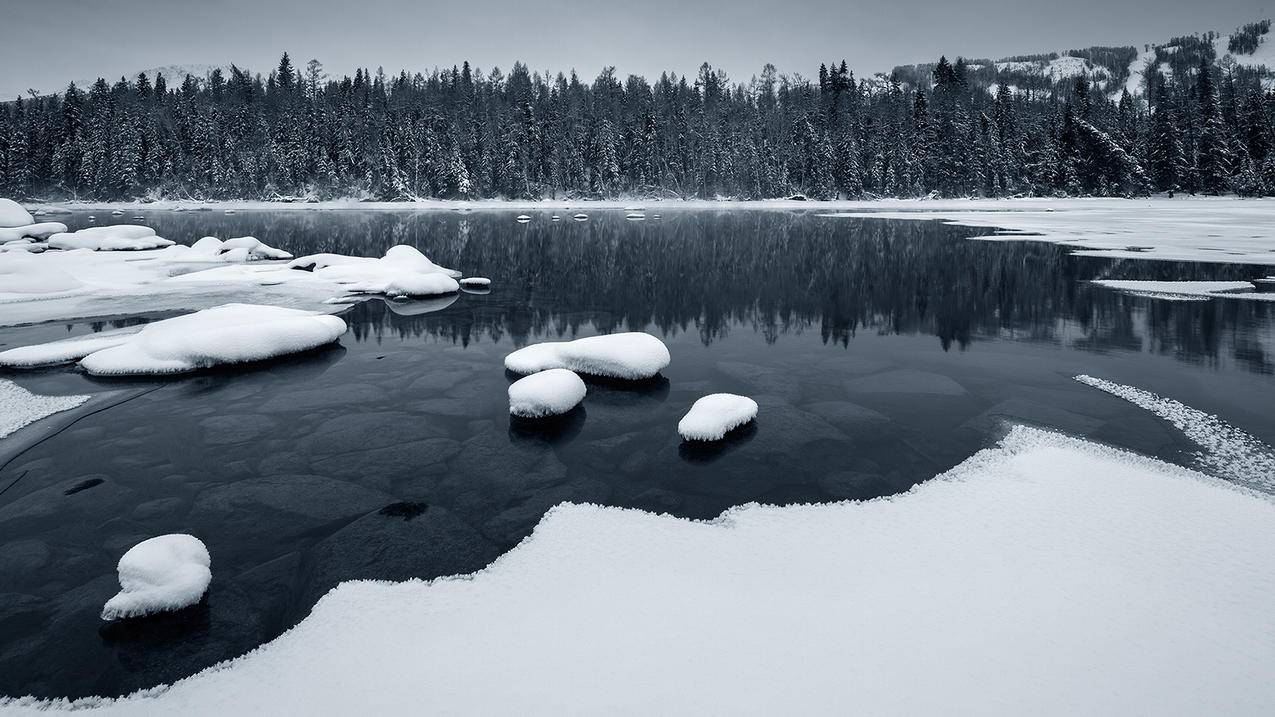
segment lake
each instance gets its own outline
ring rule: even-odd
[[[1250,279],[1270,271],[1246,266],[1080,258],[1051,243],[970,240],[978,231],[931,222],[819,217],[814,211],[672,211],[631,222],[619,211],[593,211],[588,222],[551,222],[547,211],[520,225],[512,212],[296,211],[153,213],[141,220],[175,241],[250,235],[298,255],[324,251],[377,256],[396,243],[414,245],[440,264],[492,279],[491,291],[425,301],[368,300],[343,310],[350,331],[333,347],[283,360],[162,380],[97,380],[67,367],[0,374],[37,393],[94,393],[101,399],[47,420],[49,437],[28,447],[0,440],[0,692],[49,696],[118,695],[172,681],[255,648],[297,623],[326,591],[342,580],[430,578],[479,570],[530,534],[543,514],[561,501],[591,502],[709,520],[733,505],[869,499],[903,492],[999,440],[1011,423],[1029,423],[1190,466],[1196,446],[1152,414],[1072,379],[1083,373],[1163,394],[1218,416],[1269,444],[1275,441],[1270,402],[1275,353],[1275,303],[1229,299],[1174,301],[1129,296],[1086,283],[1092,279]],[[510,422],[502,357],[526,344],[623,330],[646,330],[667,342],[673,362],[659,377],[643,382],[590,381],[582,408],[541,425]],[[189,532],[207,543],[214,580],[202,604],[176,613],[104,625],[97,614],[118,587],[114,564],[136,541],[167,532]],[[757,422],[710,447],[681,444],[675,425],[697,397],[721,391],[750,395],[761,405]],[[7,348],[170,316],[156,313],[0,329],[0,347]],[[90,224],[82,212],[61,219],[74,229]]]

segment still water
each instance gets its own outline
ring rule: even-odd
[[[412,244],[443,265],[493,279],[492,290],[425,302],[365,301],[342,313],[350,328],[337,346],[284,360],[166,380],[100,380],[63,368],[0,375],[38,393],[94,393],[84,408],[49,419],[36,440],[0,445],[0,694],[52,696],[117,695],[180,678],[266,642],[303,618],[321,595],[341,580],[429,578],[478,570],[529,534],[545,511],[563,501],[588,501],[707,519],[734,505],[874,498],[905,491],[998,440],[1010,422],[1034,424],[1189,465],[1195,448],[1170,426],[1130,404],[1071,380],[1081,372],[1160,393],[1219,416],[1268,443],[1275,443],[1271,404],[1275,359],[1275,303],[1235,300],[1177,302],[1131,297],[1090,285],[1088,279],[1250,279],[1263,273],[1251,267],[1074,258],[1050,243],[971,241],[975,231],[926,222],[831,218],[788,212],[676,212],[634,223],[621,212],[595,212],[588,222],[513,221],[514,212],[155,212],[143,221],[174,240],[251,235],[298,255],[321,251],[377,256],[394,244]],[[503,356],[521,345],[621,330],[646,330],[667,342],[673,362],[659,378],[638,384],[593,381],[581,409],[538,427],[510,423]],[[115,563],[128,546],[164,532],[192,532],[210,547],[214,579],[203,604],[178,613],[103,626],[97,613],[117,588]],[[756,424],[709,449],[682,446],[674,427],[696,397],[723,390],[753,396],[761,406]],[[0,329],[2,349],[171,315],[159,313]],[[75,229],[89,222],[79,213],[64,220]]]

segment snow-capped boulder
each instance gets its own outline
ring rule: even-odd
[[[597,376],[635,380],[653,377],[669,364],[671,359],[667,348],[659,338],[641,332],[627,332],[583,338],[568,342],[549,342],[531,345],[513,352],[505,357],[505,368],[516,373],[530,374],[554,368],[564,368],[580,373]]]
[[[0,244],[29,239],[46,239],[55,234],[67,232],[67,225],[57,222],[44,222],[42,223],[31,224],[10,228],[0,228]]]
[[[345,322],[334,316],[265,305],[228,304],[149,324],[132,333],[116,333],[0,351],[0,366],[27,367],[80,359],[80,366],[93,375],[150,375],[182,373],[220,365],[258,361],[312,349],[337,340],[346,330]]]
[[[460,280],[459,283],[461,286],[472,287],[486,287],[490,285],[492,281],[488,278],[482,277],[467,277]]]
[[[181,609],[198,603],[206,591],[211,580],[210,556],[204,542],[188,534],[167,534],[142,541],[126,552],[119,561],[117,569],[121,590],[104,605],[100,618],[109,621]]]
[[[393,297],[413,297],[436,296],[459,291],[458,277],[462,276],[461,272],[438,266],[412,246],[398,245],[390,248],[382,258],[353,257],[335,254],[319,254],[300,257],[289,263],[290,268],[312,271],[316,277],[326,279],[345,286],[350,292],[381,294]]]
[[[28,211],[16,202],[10,199],[0,198],[0,228],[18,227],[33,224],[34,219]]]
[[[752,398],[726,393],[719,393],[705,396],[697,400],[685,416],[679,421],[678,432],[685,441],[714,441],[723,439],[729,431],[746,424],[755,419],[758,411],[758,405]]]
[[[562,414],[571,410],[581,402],[586,394],[586,385],[578,375],[566,369],[549,369],[520,379],[509,386],[510,413],[515,416],[525,418],[538,418]]]
[[[170,248],[170,252],[186,255],[182,258],[195,258],[224,261],[230,263],[235,263],[258,260],[285,260],[293,258],[292,254],[270,246],[253,237],[244,237],[234,238],[223,241],[215,237],[208,236],[200,239],[188,247],[177,245]]]
[[[173,241],[156,236],[153,228],[137,225],[112,225],[85,228],[74,232],[57,233],[49,237],[48,243],[50,248],[67,250],[82,249],[90,249],[96,251],[136,251],[161,248],[174,245]]]

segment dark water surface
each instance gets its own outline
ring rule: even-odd
[[[1271,402],[1275,361],[1275,304],[1234,300],[1175,302],[1130,297],[1086,284],[1088,278],[1248,279],[1265,274],[1251,267],[1074,258],[1046,243],[970,241],[976,231],[923,222],[824,218],[784,212],[665,212],[660,220],[626,222],[622,212],[593,212],[589,222],[513,222],[514,212],[154,212],[144,221],[176,241],[249,234],[299,255],[320,251],[377,255],[396,243],[414,244],[439,263],[493,279],[491,292],[428,302],[361,302],[343,314],[351,329],[337,346],[281,361],[163,381],[98,381],[68,368],[0,375],[39,393],[95,393],[95,402],[44,422],[46,438],[13,457],[21,433],[1,442],[0,531],[0,694],[53,696],[116,695],[177,679],[266,642],[303,618],[321,595],[342,579],[430,577],[475,571],[528,535],[547,508],[564,501],[590,501],[704,519],[746,502],[790,503],[892,495],[953,466],[1002,436],[1008,421],[1041,425],[1189,465],[1194,447],[1170,426],[1123,401],[1071,380],[1082,372],[1158,392],[1219,416],[1268,443],[1275,443]],[[591,382],[582,409],[536,429],[509,422],[503,356],[520,345],[619,330],[648,330],[668,343],[673,363],[658,379],[641,383]],[[114,565],[131,544],[170,531],[201,537],[212,553],[214,581],[202,605],[181,612],[102,627],[99,608],[118,589]],[[682,446],[675,425],[696,397],[721,390],[754,396],[762,407],[756,425],[713,449]],[[0,328],[2,348],[109,328],[138,317],[105,317],[100,321]]]

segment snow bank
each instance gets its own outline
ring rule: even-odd
[[[390,248],[380,259],[328,254],[311,255],[294,259],[289,266],[295,269],[309,269],[319,278],[340,284],[351,292],[379,294],[395,297],[411,297],[434,296],[460,291],[456,278],[462,276],[460,272],[436,265],[415,248],[407,245],[398,245]]]
[[[34,394],[6,379],[0,379],[0,439],[7,437],[26,425],[59,412],[75,408],[87,401],[90,397],[86,395],[56,396],[43,396]]]
[[[51,235],[47,241],[50,248],[67,250],[86,249],[97,251],[138,251],[173,246],[173,241],[155,236],[155,232],[152,228],[138,225],[112,225],[81,229],[75,232],[64,232]]]
[[[1274,661],[1275,507],[1269,499],[1169,464],[1020,426],[1000,444],[902,495],[873,501],[784,507],[748,505],[707,523],[593,505],[560,505],[513,551],[471,577],[397,583],[347,582],[324,597],[302,623],[264,648],[162,690],[123,699],[42,705],[59,709],[96,704],[105,715],[217,715],[288,711],[300,714],[400,714],[420,711],[424,699],[434,713],[602,714],[683,713],[920,714],[1270,714],[1275,711],[1275,681],[1264,679]],[[9,712],[35,714],[42,704],[9,703]]]
[[[207,589],[211,579],[209,552],[203,542],[193,536],[184,534],[169,534],[151,538],[135,545],[122,556],[118,564],[118,573],[121,590],[104,605],[101,615],[101,619],[109,621],[181,609],[198,603]]]
[[[10,228],[0,228],[0,244],[4,244],[29,239],[46,239],[55,234],[67,232],[67,225],[57,222],[45,222],[41,223],[31,224]]]
[[[347,328],[340,318],[300,310],[260,305],[228,304],[153,323],[131,333],[122,332],[19,348],[0,353],[0,366],[23,367],[63,362],[80,358],[80,366],[92,375],[146,375],[181,373],[221,365],[257,361],[308,350],[337,340]]]
[[[758,411],[758,404],[752,398],[726,393],[719,393],[705,396],[697,400],[686,415],[679,421],[678,432],[685,441],[714,441],[722,439],[730,431],[755,419]]]
[[[854,210],[825,213],[820,216],[938,220],[957,225],[998,230],[983,239],[1046,241],[1068,245],[1077,255],[1154,260],[1275,265],[1275,201],[1264,199],[1180,197],[1137,199],[1081,199],[943,200],[939,201],[913,200],[858,203]]]
[[[0,228],[18,227],[33,224],[35,220],[28,211],[16,202],[12,200],[4,198],[0,198]]]
[[[511,415],[524,418],[538,418],[562,414],[572,410],[582,401],[586,394],[586,385],[580,377],[571,371],[564,369],[550,369],[521,378],[510,385],[508,391]]]
[[[657,338],[649,334],[638,332],[628,332],[582,338],[568,342],[550,342],[530,345],[506,355],[505,368],[519,374],[531,374],[553,368],[564,368],[580,373],[597,376],[635,380],[653,377],[669,364],[671,359],[667,347]]]
[[[1075,380],[1123,399],[1168,421],[1202,449],[1196,456],[1198,464],[1202,469],[1218,477],[1238,482],[1252,488],[1275,494],[1275,450],[1255,437],[1234,427],[1217,417],[1168,398],[1137,388],[1085,375],[1078,375]]]

